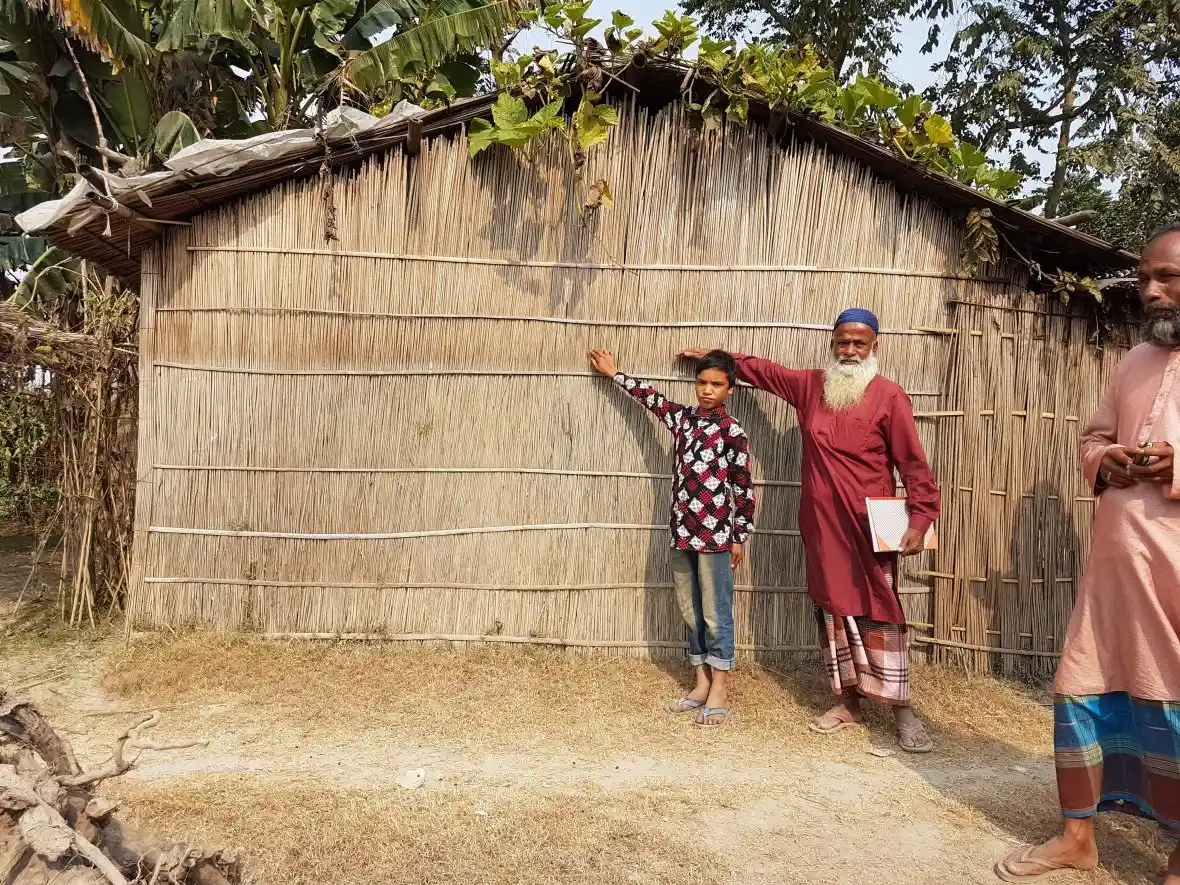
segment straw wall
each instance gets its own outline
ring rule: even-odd
[[[427,143],[412,161],[396,153],[336,182],[326,202],[318,182],[297,182],[205,216],[166,239],[144,262],[141,459],[133,617],[139,627],[199,625],[285,635],[380,635],[407,641],[535,642],[615,652],[679,654],[683,639],[667,566],[670,437],[644,410],[588,370],[587,348],[611,347],[625,370],[655,381],[673,398],[692,401],[692,384],[672,354],[688,345],[715,345],[807,368],[823,361],[831,319],[845,305],[871,306],[883,319],[883,369],[909,391],[947,500],[940,551],[910,562],[900,589],[917,634],[940,643],[1052,651],[1058,644],[1090,505],[1076,476],[1076,418],[1092,409],[1107,368],[1085,349],[1083,324],[1026,314],[1017,276],[966,281],[958,275],[960,224],[928,204],[907,201],[854,164],[809,146],[775,147],[757,130],[701,139],[668,110],[653,118],[629,113],[587,174],[608,179],[617,204],[582,223],[559,150],[528,162],[504,150],[470,161],[463,140]],[[770,654],[811,648],[815,637],[796,519],[801,440],[791,410],[768,395],[744,390],[731,406],[751,436],[759,498],[757,530],[737,579],[738,648]],[[328,212],[335,211],[338,240],[324,244]],[[975,667],[990,657],[959,649]]]

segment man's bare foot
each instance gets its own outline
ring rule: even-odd
[[[1097,868],[1098,856],[1096,845],[1092,842],[1078,841],[1060,835],[1038,846],[1016,849],[997,865],[995,872],[1003,880],[1009,882],[1030,882],[1058,873],[1070,870],[1089,871]]]
[[[704,705],[710,694],[711,684],[708,666],[702,664],[694,667],[694,687],[680,699],[672,703],[669,708],[670,712],[676,713],[687,712],[698,709]]]
[[[715,710],[724,712],[711,713],[707,717],[703,716],[698,717],[698,724],[707,725],[721,725],[725,720],[728,709],[727,675],[725,671],[713,670],[711,683],[704,706],[711,711]]]
[[[820,716],[814,718],[810,726],[813,731],[826,734],[834,733],[843,729],[863,722],[863,716],[858,698],[852,697],[846,697],[843,701]]]
[[[932,752],[934,746],[922,723],[908,706],[893,706],[895,721],[898,730],[899,744],[906,752],[919,754]]]

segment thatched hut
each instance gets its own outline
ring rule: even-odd
[[[616,204],[582,219],[560,150],[528,160],[504,149],[469,160],[464,124],[487,111],[488,97],[327,144],[314,139],[277,159],[247,156],[235,171],[193,169],[161,176],[92,219],[80,207],[53,221],[51,238],[138,283],[142,297],[139,471],[131,610],[135,629],[196,626],[288,637],[377,637],[408,642],[533,643],[622,654],[673,653],[684,644],[667,565],[668,439],[646,413],[591,375],[584,355],[591,345],[611,346],[629,371],[656,381],[674,398],[692,397],[688,373],[672,356],[683,345],[714,345],[811,367],[823,359],[831,319],[845,305],[868,305],[883,318],[883,369],[909,390],[944,498],[939,550],[908,563],[901,592],[921,647],[980,666],[1050,663],[1061,644],[1095,504],[1077,469],[1076,438],[1121,351],[1113,339],[1095,348],[1092,305],[1065,305],[1030,290],[1028,261],[1087,275],[1127,266],[1128,254],[922,170],[845,132],[805,118],[772,118],[708,136],[687,125],[676,99],[676,74],[648,69],[587,176],[609,180]],[[756,534],[737,579],[738,649],[767,655],[811,648],[815,637],[796,522],[800,445],[792,411],[771,397],[743,390],[732,407],[750,433],[760,500]],[[967,278],[960,268],[965,217],[970,208],[987,208],[1021,257]]]

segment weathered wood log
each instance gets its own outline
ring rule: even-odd
[[[91,792],[98,783],[124,774],[132,767],[124,755],[125,749],[173,749],[196,744],[161,745],[147,741],[142,733],[160,723],[160,713],[154,712],[126,730],[115,740],[111,762],[99,769],[85,772],[78,764],[70,745],[32,704],[0,688],[0,885],[128,885],[133,882],[170,883],[177,885],[242,885],[246,880],[236,854],[217,850],[212,851],[161,838],[126,824],[117,817],[115,804]]]

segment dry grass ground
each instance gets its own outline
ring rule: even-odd
[[[717,744],[690,727],[690,717],[669,717],[661,708],[681,693],[687,669],[675,663],[661,666],[637,659],[568,656],[548,650],[488,649],[457,651],[348,644],[323,645],[263,643],[249,639],[201,636],[138,641],[112,658],[103,685],[113,694],[139,704],[206,702],[213,698],[235,701],[247,716],[280,721],[308,731],[337,728],[343,720],[356,729],[393,728],[407,738],[493,751],[553,743],[602,757],[643,748],[645,752],[714,754]],[[929,725],[944,742],[944,754],[1046,756],[1050,749],[1049,696],[1008,684],[933,667],[917,667],[914,672],[914,694]],[[856,743],[857,731],[827,738],[799,728],[830,703],[830,690],[815,661],[742,666],[732,679],[732,724],[720,742],[730,751],[809,753],[837,759]],[[884,710],[872,711],[870,731],[886,744],[892,736]]]
[[[704,732],[661,710],[680,690],[685,668],[630,659],[567,657],[551,650],[446,650],[382,646],[278,644],[200,635],[128,642],[116,631],[70,634],[42,626],[0,638],[0,679],[26,689],[70,737],[87,765],[107,759],[110,739],[147,709],[160,708],[166,718],[158,739],[207,738],[208,746],[168,753],[144,753],[134,773],[107,788],[144,822],[180,838],[243,848],[264,885],[414,885],[443,882],[503,885],[651,883],[717,885],[993,885],[992,863],[1013,845],[1049,836],[1057,824],[1048,696],[1020,686],[929,668],[914,669],[914,696],[939,745],[931,757],[872,754],[895,743],[887,718],[877,712],[867,727],[824,738],[807,731],[806,722],[830,700],[815,661],[742,666],[734,676],[733,719],[724,731]],[[1166,849],[1151,826],[1112,815],[1100,821],[1104,867],[1093,875],[1061,879],[1098,885],[1154,885]],[[407,769],[425,769],[425,784],[412,792],[397,785]]]
[[[252,872],[268,882],[301,885],[325,883],[443,883],[537,885],[630,885],[637,882],[673,885],[718,885],[729,880],[729,868],[720,853],[693,845],[689,823],[694,809],[688,791],[526,794],[498,799],[459,792],[342,791],[310,784],[265,785],[239,776],[201,780],[174,792],[128,783],[111,792],[136,809],[141,820],[173,836],[214,842],[235,842],[251,846]]]

